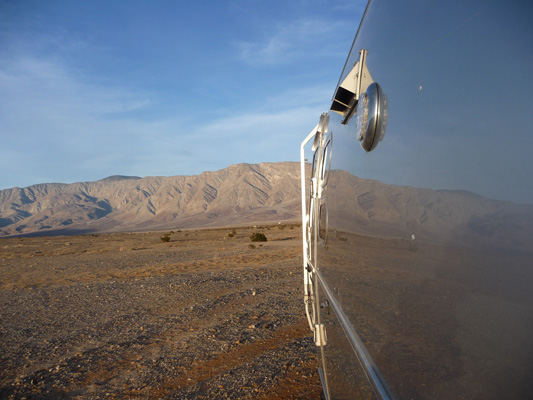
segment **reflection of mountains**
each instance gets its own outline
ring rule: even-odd
[[[437,190],[390,185],[377,181],[361,179],[343,170],[331,171],[326,195],[329,206],[329,228],[373,235],[398,236],[410,239],[412,235],[442,242],[460,242],[465,241],[471,244],[482,244],[533,250],[533,206],[488,199],[467,191]]]

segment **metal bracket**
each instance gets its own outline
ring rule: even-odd
[[[333,101],[331,106],[331,110],[345,117],[341,122],[343,124],[347,124],[353,113],[356,107],[361,94],[365,92],[370,84],[372,84],[374,81],[366,64],[366,58],[368,51],[364,49],[360,50],[360,56],[359,61],[355,63],[352,69],[338,87],[334,96]]]
[[[315,345],[321,347],[326,345],[327,341],[327,339],[325,327],[323,324],[316,324],[315,326],[314,333],[314,337]]]

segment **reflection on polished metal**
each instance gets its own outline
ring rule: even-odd
[[[329,173],[329,163],[326,170],[326,159],[331,160],[331,151],[330,147],[331,139],[326,142],[326,137],[329,127],[329,113],[323,113],[320,118],[319,122],[304,140],[301,145],[300,153],[301,175],[302,217],[303,251],[304,295],[305,310],[310,329],[316,334],[317,325],[321,330],[324,328],[317,323],[317,317],[315,301],[315,295],[314,274],[316,270],[314,264],[316,256],[313,253],[312,242],[316,233],[317,219],[316,215],[317,199],[321,198],[323,190],[327,182],[327,177]],[[312,149],[313,153],[312,175],[311,179],[309,199],[309,208],[307,208],[306,200],[307,196],[306,181],[306,161],[304,147],[313,139]],[[322,339],[317,341],[318,344],[325,342]]]
[[[327,283],[319,272],[317,274],[318,280],[327,297],[326,301],[328,305],[328,313],[330,305],[339,321],[345,334],[349,341],[360,363],[376,397],[381,400],[394,399],[390,391],[379,370],[359,336],[353,327],[348,318],[343,311],[341,306],[337,301]]]
[[[531,398],[533,346],[530,336],[533,319],[533,199],[531,150],[533,118],[527,90],[516,91],[517,87],[533,87],[531,46],[533,2],[400,2],[393,0],[370,0],[337,83],[326,129],[324,117],[302,145],[302,210],[304,242],[304,277],[306,284],[306,309],[317,344],[318,367],[326,399],[472,399]],[[502,132],[512,132],[513,139],[502,144]],[[372,151],[382,139],[387,128],[390,132],[378,151]],[[393,103],[393,115],[388,119],[387,96]],[[367,153],[353,150],[360,144]],[[369,75],[367,63],[377,81]]]
[[[327,113],[323,113],[321,116],[319,123],[319,131],[324,135],[328,132],[329,126],[329,114]]]
[[[365,93],[361,95],[357,106],[356,115],[356,134],[364,150],[368,152],[372,151],[383,138],[385,133],[388,114],[388,101],[380,86],[375,82],[370,85]]]

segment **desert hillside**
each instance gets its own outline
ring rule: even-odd
[[[239,164],[214,172],[205,172],[196,176],[150,177],[141,178],[137,177],[114,176],[94,182],[87,182],[68,184],[52,183],[35,185],[25,188],[14,188],[0,191],[0,235],[27,234],[35,233],[48,234],[64,234],[98,232],[119,232],[209,226],[237,225],[253,222],[272,222],[298,219],[300,214],[299,195],[299,163],[263,163],[259,164]]]
[[[214,172],[205,172],[197,176],[139,177],[112,176],[98,181],[68,184],[51,183],[0,191],[0,236],[13,235],[47,235],[110,232],[124,232],[206,227],[235,226],[300,220],[300,163],[284,162],[280,163],[239,164]],[[533,206],[488,199],[467,191],[437,190],[391,185],[376,181],[359,178],[345,171],[332,171],[326,193],[331,210],[342,210],[342,214],[331,211],[329,216],[330,228],[369,234],[411,238],[411,234],[440,242],[479,243],[526,249],[533,248]]]

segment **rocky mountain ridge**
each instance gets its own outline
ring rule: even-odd
[[[120,232],[264,224],[286,221],[299,221],[301,217],[300,182],[300,165],[294,162],[237,164],[218,171],[208,172],[193,176],[145,177],[112,176],[95,182],[39,184],[25,188],[13,188],[0,191],[0,236],[21,235],[49,235],[106,232]],[[411,234],[442,242],[480,242],[529,250],[533,248],[533,206],[488,199],[467,191],[437,190],[391,185],[372,180],[362,179],[341,170],[333,170],[330,174],[326,195],[330,205],[330,228],[353,231],[357,233],[411,238]]]
[[[0,191],[0,235],[30,234],[37,232],[44,234],[129,231],[228,225],[260,221],[268,222],[297,219],[299,215],[299,163],[263,163],[233,165],[220,171],[208,172],[193,176],[153,177],[136,177],[112,176],[98,181],[67,184],[55,183],[34,185],[26,188],[13,188]]]

